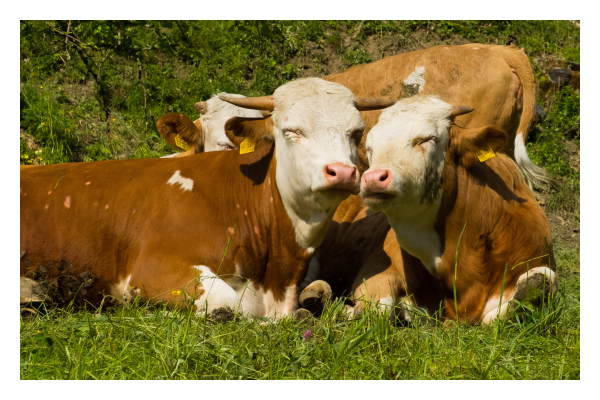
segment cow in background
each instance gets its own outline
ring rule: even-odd
[[[170,113],[163,116],[157,121],[157,129],[161,135],[172,147],[183,152],[163,157],[163,158],[180,157],[205,152],[231,150],[236,147],[228,139],[224,129],[225,123],[231,118],[236,117],[259,118],[266,116],[263,112],[239,107],[220,99],[219,96],[226,96],[230,98],[246,98],[242,95],[222,92],[212,96],[209,100],[195,103],[195,108],[200,112],[201,117],[193,121],[184,114],[176,113]]]
[[[506,144],[507,134],[491,126],[464,129],[454,122],[460,116],[473,110],[469,107],[454,107],[433,96],[418,95],[401,101],[381,114],[379,121],[371,131],[365,147],[370,167],[361,178],[361,199],[354,195],[339,207],[320,251],[321,269],[319,276],[336,284],[334,277],[349,275],[336,289],[346,291],[359,300],[373,300],[384,306],[421,307],[431,314],[443,300],[446,319],[486,324],[516,308],[517,301],[538,305],[540,300],[556,292],[557,284],[549,222],[522,177],[515,162],[500,152]],[[456,282],[457,304],[453,299],[453,287]],[[359,301],[357,306],[359,310],[365,305]]]
[[[337,74],[329,75],[324,79],[344,85],[358,96],[370,96],[397,99],[410,97],[420,93],[438,96],[447,103],[473,107],[475,111],[457,118],[455,122],[461,127],[470,128],[491,125],[508,133],[507,145],[502,151],[517,162],[528,182],[541,185],[548,181],[545,171],[531,162],[526,151],[526,139],[535,115],[535,84],[533,71],[526,54],[515,46],[484,45],[475,43],[458,46],[439,46],[384,58],[372,63],[356,66]],[[359,169],[362,173],[369,167],[365,146],[369,131],[377,122],[381,113],[377,111],[361,113],[366,129],[359,148]]]
[[[268,118],[231,118],[225,127],[228,139],[240,148],[240,152],[213,152],[163,160],[144,159],[36,166],[21,170],[20,207],[21,277],[35,272],[42,266],[51,281],[59,275],[92,276],[94,284],[86,286],[86,299],[98,305],[105,294],[124,303],[137,293],[148,299],[165,301],[173,306],[193,306],[200,315],[224,309],[238,311],[251,316],[284,316],[296,310],[297,289],[306,272],[308,261],[321,242],[337,206],[352,193],[358,190],[359,178],[356,166],[357,146],[364,128],[359,111],[387,107],[394,101],[357,98],[344,86],[314,78],[308,78],[287,83],[276,90],[272,97],[226,99],[236,105],[272,112]]]

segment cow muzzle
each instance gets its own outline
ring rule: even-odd
[[[361,182],[361,187],[363,196],[372,196],[383,195],[387,194],[389,186],[392,180],[392,174],[391,170],[387,169],[377,169],[368,171],[363,174]]]
[[[358,171],[356,167],[341,163],[327,164],[323,169],[323,173],[327,182],[327,186],[324,187],[325,190],[345,190],[355,192],[359,189]]]

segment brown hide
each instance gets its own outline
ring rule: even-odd
[[[319,278],[329,283],[335,296],[346,295],[356,300],[356,307],[363,308],[364,304],[361,300],[370,300],[377,301],[388,296],[398,299],[409,295],[420,306],[426,308],[431,315],[439,308],[444,298],[439,281],[432,277],[418,259],[399,248],[394,232],[390,226],[384,213],[371,210],[362,201],[360,195],[353,195],[339,206],[319,251],[321,270]]]
[[[274,145],[259,146],[255,152],[242,155],[237,152],[214,152],[169,159],[147,159],[66,164],[21,168],[20,243],[25,255],[21,260],[21,276],[26,276],[40,265],[46,267],[50,281],[59,273],[57,267],[63,259],[69,267],[63,273],[75,276],[87,270],[95,277],[94,286],[88,292],[88,299],[97,305],[103,294],[120,295],[118,284],[131,275],[130,286],[139,288],[144,297],[174,303],[181,298],[172,294],[172,289],[184,290],[192,297],[195,271],[191,266],[206,265],[225,280],[237,274],[273,292],[274,300],[282,300],[284,288],[302,281],[310,255],[297,245],[293,228],[285,211],[275,181]],[[184,191],[181,183],[167,184],[178,170],[181,177],[193,180],[193,189]]]
[[[555,272],[555,263],[549,223],[544,213],[523,179],[515,162],[502,153],[481,163],[473,153],[476,149],[472,144],[477,143],[482,146],[491,145],[498,141],[498,132],[488,127],[479,129],[479,135],[451,125],[442,181],[442,202],[435,227],[440,236],[443,248],[442,265],[438,269],[442,282],[448,294],[452,292],[456,249],[461,232],[464,227],[464,233],[460,242],[457,272],[458,311],[461,320],[477,321],[482,317],[481,312],[489,298],[500,295],[504,271],[507,265],[505,293],[510,293],[520,276],[530,269],[540,266],[547,266]],[[446,313],[449,318],[456,319],[454,300],[449,297],[446,301]],[[471,145],[465,143],[465,136],[470,136]]]
[[[523,51],[513,46],[500,46],[476,44],[469,44],[460,46],[439,46],[418,51],[391,56],[372,63],[353,67],[341,73],[328,76],[323,79],[342,84],[347,87],[357,96],[382,97],[396,99],[414,96],[419,91],[417,87],[402,83],[414,72],[416,67],[425,67],[423,93],[439,96],[442,100],[450,104],[473,107],[476,111],[457,118],[457,124],[464,127],[476,127],[491,125],[508,133],[508,143],[503,152],[514,159],[514,142],[517,134],[522,133],[525,141],[535,108],[535,86],[533,72],[527,57]],[[366,138],[369,131],[377,122],[382,111],[360,112],[366,127],[359,149],[358,167],[361,173],[368,169],[365,147]]]

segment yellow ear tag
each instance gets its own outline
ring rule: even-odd
[[[254,152],[255,148],[255,142],[249,139],[250,138],[246,138],[241,142],[240,147],[240,154],[244,154]]]
[[[181,295],[182,293],[182,291],[180,290],[173,290],[172,293],[172,295],[177,296]]]
[[[130,290],[135,290],[136,287],[134,286],[130,286]]]
[[[476,154],[480,162],[483,162],[496,156],[495,155],[495,154],[491,148],[487,148],[489,149],[481,149],[476,152]]]
[[[190,148],[178,133],[175,137],[175,143],[177,146],[178,147],[184,150],[188,150]]]

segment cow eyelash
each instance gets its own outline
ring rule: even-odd
[[[435,142],[433,143],[437,143],[437,137],[432,135],[433,136],[416,138],[413,141],[413,147],[424,144],[425,143],[432,140]]]
[[[290,139],[293,138],[299,138],[304,136],[303,132],[301,130],[297,129],[283,129],[283,133],[285,137]]]

